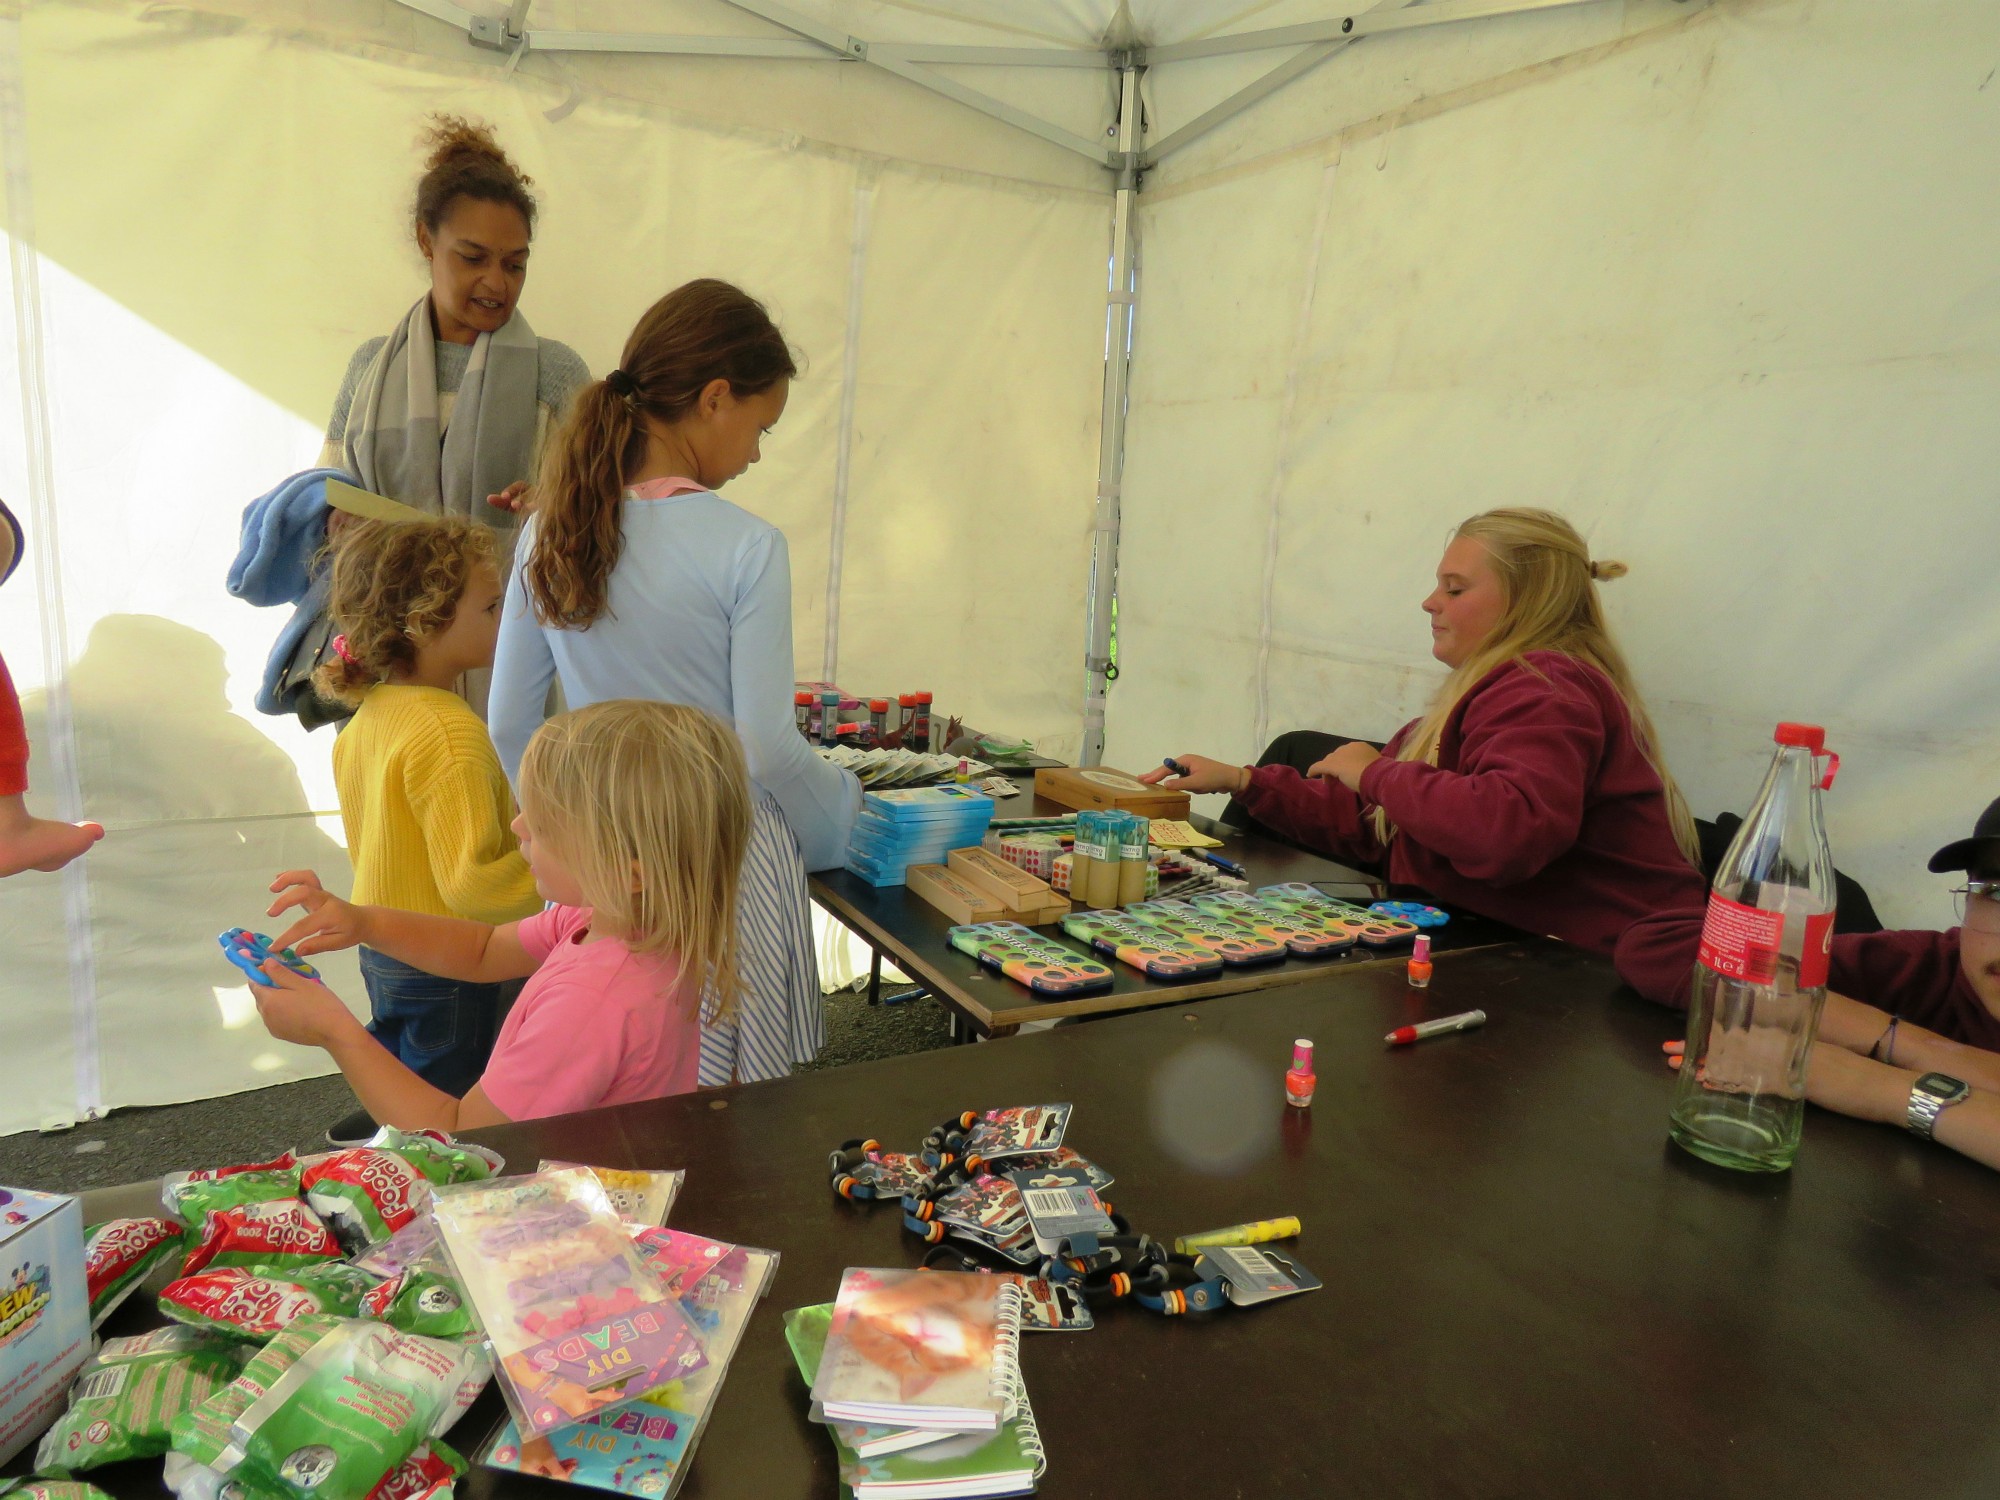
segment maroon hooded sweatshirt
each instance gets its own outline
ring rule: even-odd
[[[1497,667],[1464,694],[1444,724],[1435,765],[1393,758],[1417,724],[1403,726],[1361,777],[1359,795],[1334,780],[1309,780],[1288,766],[1259,766],[1238,802],[1264,825],[1337,858],[1381,868],[1393,883],[1418,886],[1435,899],[1609,957],[1628,925],[1651,912],[1702,905],[1706,884],[1675,843],[1661,778],[1640,747],[1623,700],[1603,672],[1562,652],[1537,651]],[[1620,966],[1622,976],[1650,1000],[1683,1004],[1689,971],[1665,964]],[[1385,853],[1368,814],[1378,805],[1397,831]]]

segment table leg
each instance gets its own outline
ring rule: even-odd
[[[871,958],[867,1002],[870,1006],[880,1004],[882,957],[880,949],[871,947]]]

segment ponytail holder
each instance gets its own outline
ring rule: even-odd
[[[330,643],[335,654],[346,664],[353,667],[358,667],[362,665],[349,649],[347,638],[344,633],[335,635]]]
[[[605,376],[605,385],[615,395],[628,401],[637,393],[637,384],[633,377],[621,368],[615,368]]]

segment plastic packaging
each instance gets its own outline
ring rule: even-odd
[[[1105,908],[1117,906],[1121,879],[1122,847],[1115,814],[1101,811],[1079,812],[1076,851],[1079,865],[1071,872],[1072,893],[1087,906]],[[1087,853],[1088,869],[1084,870],[1081,863]]]
[[[1150,818],[1134,813],[1119,813],[1121,866],[1119,876],[1117,903],[1121,906],[1146,899],[1150,848]]]
[[[685,1171],[662,1169],[638,1170],[617,1169],[564,1161],[542,1160],[538,1169],[544,1171],[579,1168],[590,1172],[603,1187],[614,1213],[629,1224],[656,1228],[664,1224],[684,1180]]]
[[[586,1169],[563,1169],[443,1190],[433,1208],[445,1251],[493,1347],[506,1400],[524,1436],[537,1436],[637,1398],[641,1393],[700,1368],[706,1357],[700,1338],[633,1247],[627,1226],[616,1217],[601,1183]]]
[[[294,1161],[281,1166],[262,1166],[239,1169],[220,1169],[218,1176],[205,1173],[170,1173],[162,1180],[162,1207],[193,1229],[202,1229],[209,1213],[264,1202],[295,1200],[299,1193],[300,1168]]]
[[[143,1284],[156,1268],[183,1255],[185,1226],[175,1220],[161,1218],[114,1219],[85,1230],[85,1269],[93,1328],[101,1325],[111,1312]]]
[[[192,1328],[170,1327],[139,1337],[108,1340],[84,1365],[71,1392],[69,1410],[42,1436],[35,1463],[43,1471],[78,1472],[116,1461],[159,1456],[169,1450],[172,1422],[234,1381],[253,1352],[249,1346]]]
[[[341,1251],[338,1240],[311,1207],[295,1198],[252,1203],[208,1212],[182,1266],[183,1277],[207,1269],[254,1266],[273,1267],[301,1267],[339,1258]]]
[[[1839,758],[1824,750],[1824,731],[1817,726],[1783,723],[1775,731],[1776,752],[1758,795],[1717,871],[1707,909],[1693,981],[1685,1048],[1670,1112],[1670,1138],[1689,1152],[1722,1166],[1755,1171],[1785,1171],[1795,1159],[1802,1129],[1806,1067],[1823,1007],[1835,908],[1834,868],[1823,822],[1820,792],[1832,784]]]
[[[169,1284],[159,1295],[159,1311],[176,1321],[252,1342],[272,1339],[302,1317],[321,1314],[351,1316],[361,1311],[363,1299],[380,1285],[379,1277],[343,1262],[329,1261],[310,1267],[295,1269],[226,1268],[185,1276]]]

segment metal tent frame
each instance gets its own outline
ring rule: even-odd
[[[1102,760],[1108,688],[1115,674],[1112,653],[1125,427],[1139,290],[1137,200],[1149,170],[1368,36],[1609,2],[1605,0],[1376,0],[1311,23],[1240,32],[1152,47],[1107,42],[1099,48],[1021,47],[871,41],[818,21],[774,0],[718,0],[782,33],[764,36],[592,32],[532,27],[527,20],[534,0],[514,0],[506,16],[479,15],[450,0],[398,0],[398,4],[464,31],[469,45],[504,54],[510,71],[528,54],[626,53],[839,63],[876,68],[1085,158],[1103,169],[1112,212],[1106,310],[1106,350],[1093,549],[1086,604],[1085,691],[1080,764],[1095,765]],[[938,66],[1021,69],[1080,68],[1114,76],[1118,112],[1104,140],[1091,139],[936,71]],[[1138,87],[1148,69],[1215,56],[1290,49],[1291,55],[1199,115],[1147,144]]]

